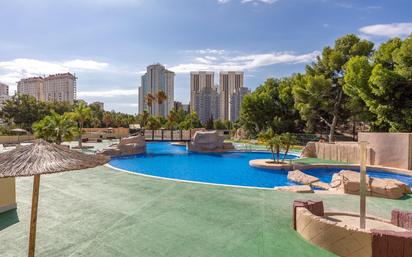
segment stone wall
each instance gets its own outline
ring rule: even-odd
[[[358,141],[364,141],[368,142],[368,147],[370,150],[368,161],[368,164],[385,166],[398,168],[405,169],[412,169],[412,133],[358,133]]]
[[[359,163],[359,147],[357,142],[343,142],[329,143],[313,142],[309,142],[306,147],[303,153],[303,157],[317,158],[344,162],[355,163]]]
[[[15,178],[1,178],[0,181],[0,213],[16,208],[16,203],[15,182]]]
[[[362,133],[364,132],[358,134],[358,141],[365,141],[368,143],[367,148],[367,164],[370,165],[383,166],[412,170],[412,133]],[[303,157],[309,157],[359,164],[359,149],[358,142],[339,142],[331,143],[313,142],[309,142],[306,146],[302,154]]]

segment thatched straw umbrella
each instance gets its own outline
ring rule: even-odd
[[[29,131],[19,128],[14,128],[16,129],[12,129],[9,131],[17,133],[18,137],[18,143],[20,143],[20,133],[25,133],[27,136],[28,132]]]
[[[31,145],[19,147],[11,151],[0,154],[0,178],[15,177],[34,176],[31,216],[28,257],[34,256],[35,250],[36,227],[40,179],[40,174],[48,174],[76,170],[91,168],[105,164],[110,158],[99,155],[89,155],[77,151],[71,150],[64,146],[53,144],[41,140]]]

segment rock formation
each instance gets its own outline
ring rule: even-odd
[[[395,179],[389,179],[375,178],[366,176],[367,191],[367,195],[388,198],[393,199],[397,199],[401,198],[405,194],[410,193],[411,188],[407,184]],[[348,170],[343,170],[338,173],[334,174],[330,185],[332,190],[344,193],[351,194],[359,194],[360,188],[360,173]]]
[[[224,143],[224,136],[219,134],[217,131],[197,131],[194,135],[192,140],[189,144],[188,147],[190,151],[199,152],[217,152],[234,149],[233,145],[230,143]]]
[[[119,143],[120,144],[115,144],[110,146],[106,148],[99,152],[102,154],[110,156],[121,156],[134,155],[144,153],[146,152],[146,145],[145,138],[140,135],[136,135],[138,136],[133,136],[121,139]]]
[[[295,170],[293,171],[289,171],[288,174],[287,179],[305,185],[310,185],[315,182],[318,182],[319,180],[318,178],[310,175],[308,175],[299,170]]]

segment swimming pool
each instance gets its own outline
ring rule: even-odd
[[[276,186],[295,185],[297,184],[287,179],[287,171],[283,170],[279,171],[255,168],[249,166],[249,161],[253,159],[271,159],[271,154],[267,152],[238,152],[216,153],[196,153],[188,152],[184,146],[174,146],[168,143],[147,143],[147,153],[133,156],[113,158],[109,164],[116,168],[146,175],[161,177],[165,178],[198,182],[236,186],[240,186],[266,188],[272,188]],[[342,169],[321,169],[320,168],[303,171],[306,173],[318,177],[321,181],[329,183],[333,174]],[[373,177],[394,178],[412,185],[412,177],[408,176],[368,170],[368,175]],[[294,155],[287,155],[286,158],[291,160],[298,157]]]

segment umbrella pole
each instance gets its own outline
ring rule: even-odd
[[[35,253],[35,247],[36,233],[37,217],[38,203],[39,193],[40,179],[40,175],[35,175],[34,178],[33,188],[32,199],[31,220],[30,227],[29,243],[29,247],[28,256],[30,257],[34,257]]]
[[[361,141],[360,143],[359,141],[360,147],[360,227],[361,229],[365,229],[366,217],[366,192],[367,188],[366,181],[366,148],[367,142],[363,141]]]

